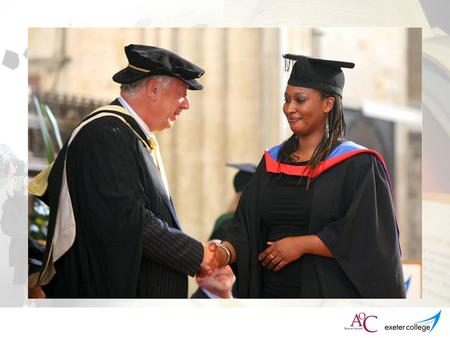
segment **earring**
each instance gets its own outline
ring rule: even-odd
[[[329,126],[328,117],[328,113],[325,113],[325,139],[328,139],[329,137]]]

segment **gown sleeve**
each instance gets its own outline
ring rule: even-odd
[[[146,212],[147,216],[143,231],[143,254],[144,256],[161,264],[169,266],[176,270],[189,275],[194,276],[198,271],[203,258],[203,246],[201,242],[192,238],[178,229],[170,227],[166,222],[153,214],[153,212],[147,209]]]
[[[232,221],[222,227],[223,240],[230,242],[236,250],[237,260],[231,267],[236,276],[235,288],[234,292],[238,298],[259,298],[261,286],[261,265],[257,258],[258,253],[262,251],[262,243],[265,243],[260,227],[259,198],[259,192],[264,185],[267,179],[265,163],[263,157],[258,166],[250,182],[243,192],[234,216]]]
[[[344,192],[348,196],[340,196],[344,199],[349,199],[349,205],[344,217],[328,224],[316,234],[330,250],[339,265],[363,298],[405,298],[405,290],[402,269],[397,225],[387,173],[382,163],[374,156],[365,154],[356,156],[363,160],[362,164],[349,175],[351,183],[346,184],[352,186]]]

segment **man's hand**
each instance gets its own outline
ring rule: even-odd
[[[215,241],[217,245],[217,249],[216,252],[215,252],[218,265],[219,268],[222,268],[228,265],[228,255],[226,250],[227,250],[223,244],[221,244],[221,241],[216,240],[212,240]],[[228,252],[230,252],[229,249]]]
[[[204,253],[202,262],[199,269],[198,273],[200,276],[204,275],[208,275],[212,273],[214,271],[218,269],[218,262],[216,254],[217,247],[217,243],[213,241],[211,241],[203,245],[204,249]]]

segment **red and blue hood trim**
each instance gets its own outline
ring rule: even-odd
[[[311,178],[315,178],[327,170],[353,156],[363,153],[369,153],[375,155],[383,165],[383,166],[387,175],[386,165],[384,160],[380,154],[374,150],[368,149],[351,141],[345,141],[331,151],[326,160],[322,161],[314,171],[311,176]],[[310,165],[293,165],[282,163],[277,160],[279,151],[284,144],[280,144],[270,149],[265,151],[264,158],[265,156],[266,171],[270,173],[281,173],[296,176],[310,176]]]
[[[311,178],[315,178],[327,170],[353,156],[363,153],[373,154],[379,160],[382,165],[388,180],[388,185],[392,196],[392,189],[391,180],[384,160],[380,154],[373,150],[366,148],[351,141],[345,141],[339,145],[328,155],[326,160],[322,161],[314,171],[311,176]],[[310,172],[310,165],[291,165],[279,162],[277,160],[279,151],[283,145],[283,143],[265,151],[264,158],[265,156],[266,171],[270,173],[293,175],[294,176],[309,176]],[[400,241],[399,236],[399,230],[397,220],[395,220],[398,239]],[[399,242],[400,253],[402,251]]]

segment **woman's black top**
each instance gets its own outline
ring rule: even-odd
[[[308,234],[308,227],[312,202],[312,195],[314,184],[312,180],[307,190],[307,177],[301,176],[293,176],[281,174],[272,176],[262,195],[261,204],[261,213],[262,229],[266,234],[268,241],[276,241],[286,237],[299,236]],[[302,262],[301,258],[287,265],[282,269],[276,272],[265,268],[263,272],[263,281],[262,294],[263,298],[301,298]],[[289,165],[306,165],[308,162],[290,162]]]

